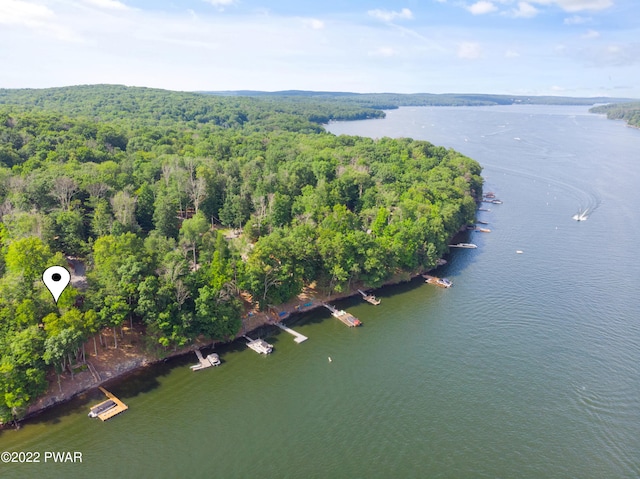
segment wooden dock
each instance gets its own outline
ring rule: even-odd
[[[329,304],[323,303],[323,306],[330,310],[332,315],[348,326],[353,327],[361,326],[362,325],[361,321],[352,315],[348,313],[343,310],[338,310]]]
[[[284,331],[294,336],[294,342],[298,343],[298,344],[303,342],[307,340],[309,338],[297,332],[283,324],[279,322],[278,322],[274,324]]]
[[[214,366],[218,366],[220,364],[220,360],[218,354],[214,353],[210,354],[205,358],[203,356],[200,350],[198,348],[195,353],[200,363],[189,367],[194,371],[200,370]]]
[[[363,291],[358,289],[358,291],[363,297],[363,299],[371,304],[375,305],[379,305],[382,301],[375,296],[370,294],[369,295],[364,292]]]
[[[254,340],[249,337],[245,335],[243,337],[248,341],[247,346],[251,349],[261,354],[266,354],[264,355],[270,354],[273,350],[273,346],[267,342],[261,339],[256,339]]]
[[[126,405],[115,396],[100,386],[99,388],[109,399],[91,408],[90,417],[97,417],[104,421],[105,421],[128,409],[128,406]],[[100,411],[93,415],[91,414],[95,411]]]

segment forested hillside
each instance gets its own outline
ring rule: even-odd
[[[631,126],[640,128],[640,102],[632,102],[628,103],[609,104],[592,108],[588,111],[595,113],[606,114],[608,119],[621,119],[626,121]]]
[[[406,94],[392,93],[363,93],[341,92],[323,92],[290,90],[274,92],[249,91],[203,92],[211,95],[226,96],[252,97],[261,99],[272,98],[289,101],[304,101],[313,100],[317,102],[331,102],[338,101],[343,105],[350,105],[376,109],[395,109],[402,106],[487,106],[521,104],[570,105],[592,105],[597,103],[629,101],[630,99],[603,97],[579,97],[545,96],[504,95],[488,94],[457,94],[451,93],[443,94],[421,93]]]
[[[83,85],[83,86],[52,88],[39,90],[29,89],[14,90],[0,89],[0,104],[20,105],[28,108],[37,107],[70,115],[80,115],[102,121],[109,120],[114,121],[135,119],[137,124],[161,124],[188,123],[192,128],[202,124],[222,126],[226,128],[255,127],[263,130],[278,129],[313,132],[321,131],[318,123],[326,123],[331,120],[352,120],[384,117],[384,112],[362,105],[331,99],[320,99],[306,98],[301,100],[296,98],[257,98],[237,96],[224,97],[146,88],[132,88],[119,85]]]
[[[112,86],[85,86],[62,89],[0,91],[0,110],[0,368],[0,421],[20,416],[31,401],[46,389],[46,369],[61,371],[83,360],[84,344],[105,327],[114,332],[109,347],[118,347],[118,328],[135,322],[145,326],[149,346],[165,350],[185,344],[198,336],[224,340],[238,333],[242,312],[255,305],[263,308],[289,300],[311,282],[321,292],[342,291],[357,282],[376,287],[398,271],[431,268],[447,248],[447,240],[475,214],[474,198],[482,192],[481,166],[459,153],[423,141],[338,137],[324,132],[317,122],[328,119],[376,116],[376,111],[331,103],[207,97],[202,95]],[[41,281],[42,272],[50,265],[69,266],[69,257],[79,257],[88,264],[87,290],[66,289],[56,306]]]

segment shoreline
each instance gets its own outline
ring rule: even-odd
[[[273,308],[269,311],[243,316],[241,329],[234,338],[228,341],[196,340],[188,346],[176,350],[161,358],[155,357],[150,353],[133,354],[131,358],[117,364],[102,378],[96,380],[95,373],[91,371],[92,365],[88,370],[76,373],[74,379],[67,377],[64,381],[69,390],[65,392],[57,392],[55,382],[50,381],[49,390],[31,405],[23,418],[0,425],[0,429],[19,429],[23,423],[35,418],[46,411],[66,403],[81,395],[117,379],[121,379],[132,373],[167,360],[186,356],[194,353],[195,349],[210,348],[220,344],[230,344],[242,337],[267,326],[273,326],[278,322],[322,308],[324,303],[343,300],[361,295],[357,290],[365,287],[361,284],[355,284],[346,292],[325,296],[309,296],[309,292],[303,291],[293,300]],[[377,288],[368,290],[376,292],[386,287],[408,282],[431,270],[422,269],[398,273]],[[118,352],[114,349],[106,349],[107,352]],[[279,317],[278,313],[285,312],[285,316]],[[300,306],[311,303],[307,306]]]
[[[439,267],[444,258],[438,258],[436,266],[430,269],[419,268],[411,271],[399,271],[377,288],[367,288],[363,283],[354,283],[348,291],[336,294],[322,295],[310,286],[303,288],[303,291],[290,301],[270,308],[266,311],[256,312],[250,311],[241,317],[242,325],[236,336],[227,341],[205,340],[197,338],[189,345],[171,352],[163,357],[157,357],[151,352],[145,350],[134,353],[126,360],[118,359],[113,366],[103,371],[105,378],[91,365],[89,359],[84,360],[88,365],[88,369],[75,374],[73,380],[66,372],[64,381],[67,392],[56,392],[55,385],[57,377],[49,372],[49,389],[28,407],[24,417],[4,424],[0,423],[0,430],[9,429],[19,429],[22,423],[34,418],[55,407],[66,403],[81,395],[117,379],[121,379],[130,374],[158,363],[192,354],[197,349],[212,348],[220,344],[230,344],[242,337],[267,326],[275,327],[275,323],[322,308],[324,303],[343,300],[361,295],[358,290],[377,292],[386,287],[408,282]],[[121,344],[120,350],[106,348],[100,352],[104,355],[126,356],[125,345]],[[467,233],[466,225],[462,225],[447,243],[454,242],[458,236]],[[90,337],[85,344],[87,348],[92,341]],[[139,333],[145,332],[138,326]],[[285,313],[282,317],[279,313]]]

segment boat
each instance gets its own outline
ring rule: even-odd
[[[194,351],[198,357],[199,363],[190,367],[191,370],[195,371],[211,367],[220,365],[221,361],[218,354],[214,353],[209,354],[205,359],[199,350]]]
[[[588,218],[588,209],[583,212],[581,210],[572,217],[574,220],[579,221],[586,221]]]
[[[273,346],[267,342],[261,339],[251,340],[248,336],[244,336],[248,341],[247,346],[253,350],[261,354],[266,354],[264,355],[270,354],[273,350]]]
[[[101,414],[113,408],[117,405],[113,400],[107,400],[91,408],[89,414],[88,412],[88,417],[93,418],[97,417]]]
[[[92,407],[87,415],[91,418],[98,418],[103,421],[107,421],[129,408],[122,401],[102,387],[98,387],[107,397],[108,399]]]
[[[496,204],[502,204],[503,202],[501,200],[497,199],[493,199],[492,201],[491,199],[491,203]]]
[[[486,197],[484,198],[489,198],[491,199],[496,197],[495,193],[491,192],[488,192],[482,196]]]
[[[427,275],[423,275],[427,283],[436,285],[437,286],[445,288],[450,288],[453,284],[449,279],[445,278],[440,278],[433,276]]]
[[[487,228],[477,227],[476,226],[475,230],[480,232],[487,233],[491,232],[491,230]]]
[[[350,327],[354,327],[361,326],[362,322],[359,319],[343,310],[338,310],[334,307],[326,303],[323,303],[323,306],[330,310],[331,314],[337,319],[338,319],[345,324]]]
[[[454,244],[448,245],[449,247],[456,248],[461,248],[474,249],[478,246],[472,243],[457,243],[459,244]]]
[[[217,366],[221,364],[221,361],[218,354],[214,353],[210,353],[206,358],[206,359],[211,365],[212,366]]]
[[[367,294],[361,290],[358,289],[358,292],[362,295],[363,299],[371,304],[375,305],[379,305],[382,301],[376,297],[377,296],[371,294]]]
[[[352,315],[343,310],[338,310],[332,313],[333,316],[341,321],[347,325],[351,327],[356,327],[362,325],[361,321]]]

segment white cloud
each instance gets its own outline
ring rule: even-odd
[[[592,21],[592,17],[585,17],[577,15],[573,15],[575,16],[565,18],[564,20],[564,24],[567,25],[575,25],[588,23]]]
[[[215,7],[220,11],[224,10],[225,7],[230,6],[236,3],[236,0],[202,0],[205,2],[210,4]]]
[[[486,14],[497,10],[497,8],[491,1],[481,0],[477,2],[467,7],[466,7],[468,11],[472,13],[473,15],[477,15]]]
[[[577,12],[586,10],[590,10],[594,11],[601,10],[611,7],[614,3],[613,0],[529,0],[533,3],[544,5],[556,5],[564,10],[568,12]]]
[[[515,17],[526,18],[532,18],[540,12],[536,8],[529,3],[522,1],[518,3],[518,8],[513,10],[513,14]]]
[[[85,3],[101,8],[115,10],[127,10],[130,8],[122,2],[115,0],[84,0],[84,4]]]
[[[407,8],[403,8],[400,12],[394,11],[384,10],[380,9],[370,10],[366,13],[371,16],[378,19],[386,22],[390,22],[397,19],[413,19],[413,13]]]
[[[313,18],[307,18],[302,20],[305,25],[314,30],[320,30],[324,28],[325,27],[325,23],[321,20]]]
[[[54,12],[45,5],[36,4],[20,0],[0,0],[0,24],[21,27],[27,27],[38,34],[52,37],[58,40],[69,41],[78,41],[79,37],[73,33],[70,29],[60,24]]]
[[[291,15],[248,8],[246,1],[229,4],[228,11],[242,4],[236,15],[217,15],[216,5],[199,0],[196,5],[133,8],[146,3],[132,0],[117,0],[130,9],[100,8],[88,0],[0,0],[0,44],[10,47],[0,48],[0,64],[12,67],[0,69],[0,87],[47,87],[73,84],[114,83],[183,90],[275,90],[296,89],[350,91],[480,91],[490,93],[513,93],[514,86],[540,94],[549,92],[554,83],[568,87],[583,83],[582,89],[570,92],[586,97],[608,69],[593,67],[620,66],[619,75],[625,78],[640,78],[640,47],[632,29],[606,33],[604,27],[596,26],[596,12],[565,13],[556,1],[543,4],[535,0],[487,0],[496,7],[508,17],[521,1],[555,17],[564,32],[542,26],[523,29],[521,22],[512,20],[510,29],[470,26],[467,21],[472,18],[465,8],[479,0],[426,1],[437,10],[458,10],[453,22],[422,21],[414,11],[410,21],[402,9],[403,4],[414,10],[410,2],[369,6],[392,11],[367,15],[367,8],[361,9],[359,18],[348,16],[323,17],[318,13]],[[573,16],[594,17],[592,24],[580,25],[569,35],[562,21]],[[591,28],[603,34],[599,39],[587,40],[580,37]],[[636,85],[616,95],[639,97],[640,87]],[[59,41],[66,35],[79,37],[83,42]]]
[[[600,33],[598,31],[592,30],[588,30],[583,36],[582,34],[582,38],[587,39],[595,39],[600,37]]]
[[[555,93],[560,93],[565,91],[565,88],[560,86],[554,85],[550,87],[550,90]]]
[[[43,25],[54,17],[54,12],[44,5],[35,4],[19,0],[2,0],[0,3],[0,24],[19,25],[31,27],[38,27]]]
[[[391,57],[397,55],[397,53],[393,48],[389,47],[381,47],[376,50],[368,52],[368,55],[374,57]]]
[[[475,42],[463,42],[458,45],[457,56],[464,59],[477,59],[481,57],[482,53],[481,48],[479,44]]]

